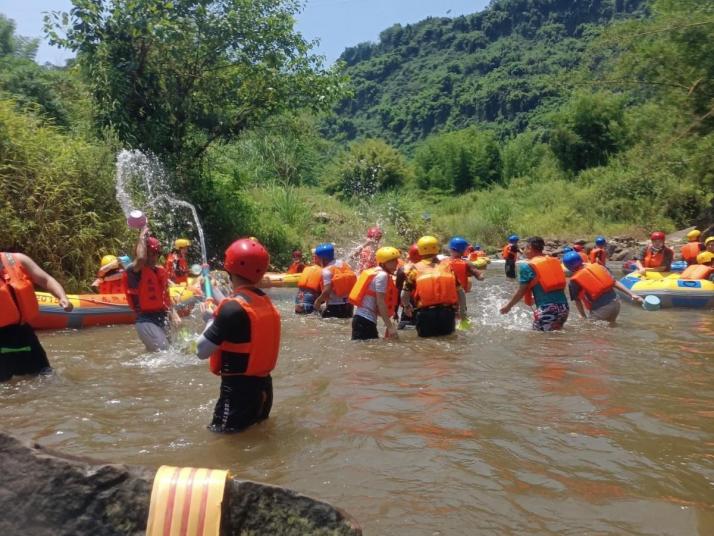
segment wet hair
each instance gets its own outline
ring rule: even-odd
[[[543,251],[545,247],[545,243],[543,238],[536,236],[532,236],[534,237],[529,237],[526,241],[531,248],[539,252]]]

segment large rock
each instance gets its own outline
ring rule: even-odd
[[[35,444],[24,442],[0,432],[0,533],[4,536],[24,535],[41,536],[88,536],[145,535],[151,490],[155,469],[122,465],[106,464],[53,452]],[[325,503],[282,488],[233,478],[227,483],[223,506],[221,535],[263,534],[284,535],[361,535],[359,525],[347,514]]]

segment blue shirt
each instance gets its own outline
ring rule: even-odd
[[[566,304],[567,306],[568,301],[563,290],[558,290],[550,292],[545,292],[539,283],[537,283],[532,289],[536,305],[541,306],[549,304]],[[521,262],[519,265],[519,276],[518,274],[519,284],[529,284],[535,277],[535,273],[531,266],[526,262]]]

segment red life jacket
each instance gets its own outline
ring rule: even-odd
[[[145,313],[167,312],[171,305],[171,302],[168,290],[168,275],[164,267],[156,266],[152,268],[145,266],[141,269],[139,284],[137,288],[132,288],[128,283],[128,276],[125,271],[124,277],[127,299],[128,302],[136,312]]]
[[[122,294],[126,293],[124,279],[123,270],[116,270],[102,277],[99,286],[99,294]]]
[[[376,292],[370,289],[371,283],[377,275],[383,271],[380,267],[375,267],[363,271],[349,294],[349,302],[358,307],[362,306],[365,296],[371,296],[376,297]],[[397,306],[398,300],[398,292],[392,277],[388,275],[387,288],[385,294],[385,300],[388,311],[392,311]]]
[[[651,246],[648,246],[645,253],[645,257],[643,260],[643,266],[646,268],[657,268],[663,266],[665,259],[665,251],[672,251],[664,245],[660,250],[661,251],[655,253]]]
[[[332,283],[332,293],[338,297],[343,298],[348,297],[353,287],[357,280],[357,276],[347,263],[343,263],[339,266],[335,264],[328,266],[328,269],[332,275],[331,285]]]
[[[470,273],[467,260],[453,258],[448,261],[457,280],[466,293],[471,291],[471,282]]]
[[[165,265],[169,279],[176,283],[182,283],[187,282],[188,278],[189,268],[187,259],[175,252],[171,252],[167,257]]]
[[[599,247],[595,247],[590,251],[589,258],[589,262],[594,264],[595,263],[605,266],[607,261],[607,253],[605,248]]]
[[[297,284],[298,288],[302,289],[306,289],[319,294],[322,284],[322,267],[315,265],[310,265],[303,270]]]
[[[528,290],[524,296],[524,300],[527,305],[533,305],[535,301],[532,290],[536,284],[540,285],[544,292],[551,292],[564,289],[567,283],[562,266],[560,261],[553,257],[539,256],[532,259],[528,262],[535,274],[535,278],[528,283]]]
[[[242,308],[246,312],[250,322],[250,342],[234,343],[224,342],[214,351],[209,360],[210,369],[214,374],[224,376],[236,376],[240,375],[266,377],[275,367],[277,362],[280,345],[280,314],[266,294],[251,288],[242,288],[236,295],[221,302],[215,313],[217,317],[222,307],[231,300],[238,302]]]
[[[714,272],[714,267],[698,264],[689,266],[680,274],[680,279],[699,280],[707,280]]]
[[[690,242],[685,245],[681,247],[681,255],[683,260],[687,262],[688,265],[696,264],[696,260],[697,256],[702,250],[702,246],[700,242],[696,241],[697,242]]]
[[[12,325],[29,323],[39,315],[39,305],[36,298],[33,285],[23,266],[17,262],[12,253],[0,253],[0,327]]]
[[[592,264],[585,265],[571,276],[571,280],[577,283],[582,288],[578,297],[588,309],[591,309],[592,303],[614,288],[616,282],[606,268],[599,264]]]
[[[416,300],[419,308],[424,308],[434,306],[446,306],[458,304],[458,299],[456,283],[456,278],[448,263],[431,264],[429,261],[421,261],[414,266],[417,272],[416,283]]]

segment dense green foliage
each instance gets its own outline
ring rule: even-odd
[[[641,11],[644,0],[495,0],[482,12],[456,18],[430,18],[413,25],[394,25],[381,33],[377,44],[364,43],[346,50],[341,57],[354,86],[354,98],[344,99],[327,122],[326,133],[336,139],[351,139],[362,136],[383,138],[397,145],[410,145],[435,132],[460,129],[470,125],[494,124],[501,135],[525,129],[539,105],[555,106],[563,95],[555,77],[565,75],[581,64],[589,41],[599,25]]]

